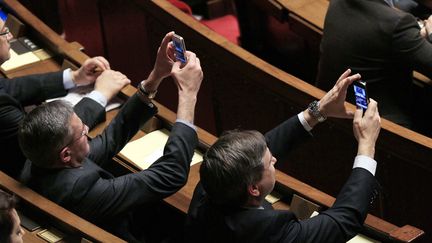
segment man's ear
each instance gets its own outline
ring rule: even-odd
[[[248,188],[248,192],[250,196],[255,197],[259,197],[260,195],[260,193],[258,185],[252,184],[254,185],[249,185]]]
[[[60,160],[62,163],[63,164],[69,164],[71,160],[71,153],[69,148],[67,147],[63,148],[60,152]]]

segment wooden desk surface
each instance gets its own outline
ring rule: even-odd
[[[53,72],[57,71],[61,69],[61,65],[56,61],[52,58],[46,60],[40,61],[27,65],[14,69],[10,71],[5,74],[6,77],[11,78],[29,75],[34,74]]]
[[[289,13],[293,13],[298,16],[310,23],[321,30],[323,30],[325,17],[329,4],[329,0],[275,0],[287,9]]]
[[[46,241],[38,237],[35,232],[29,232],[28,230],[24,229],[25,233],[23,237],[23,242],[30,243],[46,243]]]

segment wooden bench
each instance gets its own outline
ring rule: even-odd
[[[68,242],[72,241],[79,242],[83,238],[95,242],[124,242],[124,241],[74,214],[58,205],[35,192],[23,185],[7,175],[0,171],[0,188],[16,195],[19,199],[18,210],[25,212],[26,215],[34,221],[43,227],[32,232],[26,230],[26,234],[24,237],[24,241],[35,242],[45,242],[35,235],[45,229],[52,230],[53,227],[66,235],[64,239]]]

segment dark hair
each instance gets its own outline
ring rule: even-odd
[[[16,201],[15,197],[7,193],[0,189],[0,242],[10,242],[10,235],[12,234],[13,228],[13,224],[12,211],[15,207]]]
[[[248,186],[258,181],[262,178],[262,172],[264,168],[262,160],[267,147],[265,139],[263,135],[257,131],[242,131],[234,130],[225,133],[211,146],[204,156],[203,162],[200,169],[200,174],[201,182],[208,195],[210,200],[214,203],[236,206],[240,206],[245,204],[248,198]]]
[[[65,101],[54,101],[39,106],[30,112],[24,119],[19,129],[18,136],[20,146],[25,156],[38,166],[48,168],[52,166],[59,158],[59,153],[61,149],[66,143],[67,139],[72,136],[72,129],[70,125],[71,118],[74,113],[72,105]]]

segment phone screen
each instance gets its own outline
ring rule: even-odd
[[[354,89],[355,99],[357,107],[361,107],[364,110],[366,110],[368,106],[368,98],[366,88],[366,83],[364,82],[355,82],[353,85]]]
[[[182,37],[178,35],[175,34],[173,37],[173,42],[175,51],[175,55],[176,59],[183,63],[186,63],[187,61],[185,54],[186,50],[184,41]]]
[[[2,22],[6,22],[7,18],[7,12],[6,12],[2,9],[0,7],[0,19],[4,21]]]

